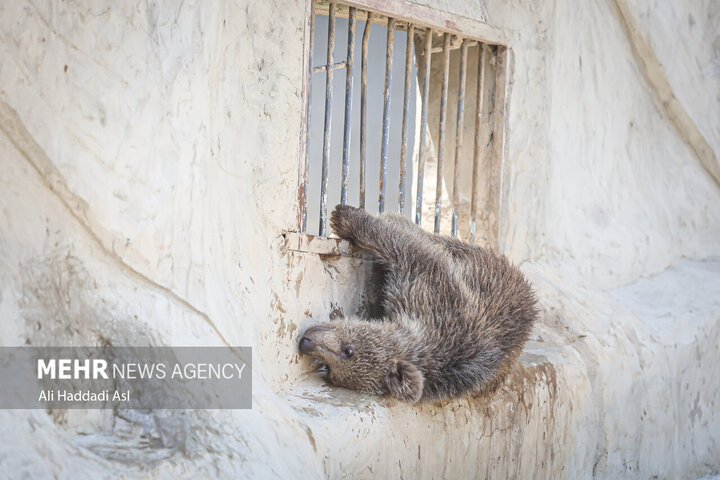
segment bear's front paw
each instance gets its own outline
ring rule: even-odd
[[[353,218],[364,211],[360,209],[349,205],[337,205],[331,214],[330,221],[332,229],[340,238],[353,239]]]

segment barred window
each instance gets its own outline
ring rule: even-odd
[[[328,217],[335,204],[342,203],[362,207],[373,213],[392,212],[404,215],[428,230],[491,244],[496,240],[501,150],[504,103],[504,48],[455,32],[336,2],[315,3],[311,14],[308,68],[309,86],[305,127],[306,149],[300,168],[298,227],[303,234],[329,236]]]

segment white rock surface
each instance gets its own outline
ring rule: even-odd
[[[511,1],[421,2],[444,13],[485,21],[503,33],[512,51],[501,219],[501,247],[534,280],[544,312],[516,374],[493,401],[460,400],[416,408],[327,387],[310,378],[296,353],[297,334],[313,322],[358,309],[365,270],[362,260],[284,252],[281,232],[295,225],[302,100],[304,3],[219,1],[109,5],[104,2],[3,2],[0,13],[0,345],[101,342],[164,345],[252,345],[254,349],[254,409],[247,411],[156,412],[120,417],[104,411],[0,412],[1,447],[0,469],[12,478],[182,477],[313,478],[328,477],[494,478],[697,477],[720,470],[720,379],[715,373],[720,357],[720,187],[666,113],[639,68],[616,2],[515,0]],[[718,6],[713,2],[629,2],[629,11],[655,53],[676,98],[719,159]]]

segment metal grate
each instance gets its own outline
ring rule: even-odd
[[[301,232],[312,233],[308,228],[309,210],[317,217],[317,233],[322,237],[328,235],[329,186],[334,186],[331,180],[333,110],[340,106],[335,96],[334,73],[340,69],[345,69],[342,147],[339,181],[339,201],[374,210],[376,204],[367,191],[368,175],[378,175],[377,212],[396,211],[422,225],[423,213],[434,215],[433,232],[464,236],[471,242],[475,241],[478,218],[492,216],[479,204],[483,198],[487,201],[492,189],[486,180],[492,178],[487,161],[499,122],[490,122],[494,105],[498,48],[460,35],[334,2],[314,4],[310,22],[310,88],[307,106],[307,143],[299,190]],[[381,92],[368,85],[368,72],[378,74],[381,59],[370,48],[371,32],[385,33],[382,108],[380,116],[368,126],[368,103]],[[398,94],[393,71],[395,62],[403,64],[401,123],[393,125],[391,110]],[[360,53],[360,111],[358,120],[353,105],[358,25],[362,30]],[[327,40],[323,64],[315,66],[316,25],[327,23]],[[345,60],[335,63],[336,31],[339,20],[347,35]],[[312,108],[312,91],[322,79],[324,77],[324,116],[318,116]],[[368,137],[374,127],[380,129],[379,158],[369,167]],[[351,189],[357,191],[357,203],[349,196],[351,167],[358,173]],[[388,196],[389,181],[388,168],[396,181],[397,195]],[[310,182],[319,180],[319,198],[310,198]],[[395,32],[401,32],[405,39],[403,52],[396,48]],[[464,139],[471,128],[474,144],[471,152],[466,150]],[[435,183],[426,179],[426,168],[430,163],[435,170]],[[454,142],[449,142],[448,116],[455,111],[454,122],[450,121]],[[449,231],[441,232],[444,210],[448,219]],[[434,201],[423,197],[425,191],[431,189],[434,183]],[[319,149],[320,132],[322,137],[320,159],[313,158],[312,152]],[[468,86],[468,71],[476,82]],[[359,131],[358,140],[352,138],[356,126]],[[440,101],[437,106],[433,93],[439,93]],[[452,164],[446,165],[451,154]],[[318,123],[322,119],[322,133]]]

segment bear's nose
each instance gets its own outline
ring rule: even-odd
[[[301,353],[306,354],[310,353],[312,351],[313,347],[313,343],[311,339],[307,337],[303,336],[300,340],[299,345],[299,349]]]
[[[299,349],[301,353],[306,354],[312,352],[316,348],[318,340],[321,338],[323,333],[331,330],[331,328],[320,325],[316,325],[306,330],[303,335],[299,342]]]

